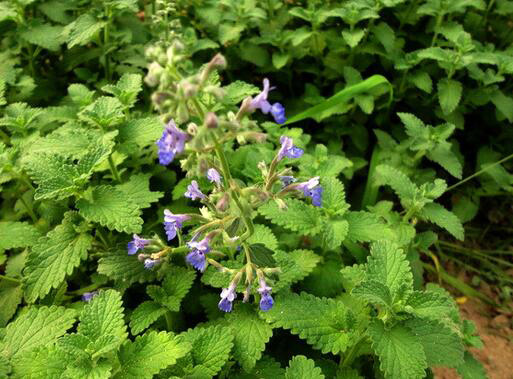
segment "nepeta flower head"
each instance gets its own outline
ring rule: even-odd
[[[151,242],[150,240],[141,238],[136,234],[133,235],[133,240],[129,242],[127,246],[128,254],[132,255],[138,252],[138,250],[143,249]]]
[[[186,257],[186,261],[196,269],[202,272],[206,269],[206,259],[205,254],[207,254],[211,249],[209,245],[210,240],[207,236],[204,239],[198,242],[194,241],[191,241],[187,244],[191,251]]]
[[[220,295],[221,299],[218,304],[219,309],[225,312],[231,312],[233,304],[232,304],[234,300],[236,297],[236,291],[235,293],[236,284],[232,282],[228,288],[223,288],[221,293]]]
[[[284,159],[282,158],[284,157],[293,158],[297,158],[301,157],[304,153],[302,149],[297,147],[293,145],[293,139],[289,137],[285,136],[281,136],[280,139],[281,147],[278,153],[278,160]]]
[[[296,185],[296,189],[302,191],[306,197],[310,197],[312,200],[312,205],[320,207],[322,204],[322,200],[323,188],[319,184],[319,177],[314,177],[305,182],[300,183]]]
[[[176,234],[177,234],[177,230],[182,228],[184,222],[190,219],[191,217],[187,215],[178,214],[174,214],[166,208],[164,211],[164,228],[169,242],[170,241],[175,238]]]
[[[268,286],[267,285],[264,279],[263,278],[259,280],[260,287],[257,290],[261,296],[260,305],[259,303],[261,311],[266,311],[270,310],[273,306],[274,305],[274,301],[271,295],[270,294],[272,290],[272,288]]]
[[[90,292],[85,292],[82,296],[82,300],[86,302],[90,302],[94,296],[96,296],[98,293],[98,291],[94,291]]]
[[[194,200],[197,198],[201,199],[205,199],[206,197],[201,191],[199,188],[197,181],[193,180],[189,186],[188,185],[187,190],[184,195],[184,196]]]
[[[221,184],[221,177],[218,171],[214,168],[210,168],[207,172],[207,178],[208,178],[210,182],[215,183],[220,186]]]
[[[282,183],[283,187],[285,187],[291,184],[297,180],[292,176],[280,176],[279,178]]]
[[[144,265],[145,269],[152,269],[152,268],[160,263],[160,259],[155,259],[147,258],[146,260],[145,258]]]
[[[183,132],[178,128],[173,120],[170,120],[166,126],[163,132],[162,136],[156,143],[159,149],[158,155],[160,164],[166,166],[172,162],[175,156],[183,151],[185,146],[185,142],[187,138],[187,134]]]
[[[259,109],[265,114],[271,113],[274,118],[276,123],[283,124],[286,120],[285,113],[285,109],[281,104],[277,102],[271,105],[267,99],[269,91],[273,89],[274,87],[271,88],[269,81],[266,77],[263,81],[263,89],[261,93],[251,100],[250,107],[251,110]]]

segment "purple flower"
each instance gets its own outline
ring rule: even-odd
[[[152,269],[152,268],[160,263],[160,259],[155,259],[147,258],[149,259],[145,259],[144,264],[145,269]]]
[[[82,300],[85,302],[90,302],[94,296],[96,296],[98,293],[98,291],[93,291],[91,292],[87,292],[82,295]]]
[[[184,195],[184,196],[194,200],[197,198],[201,199],[205,199],[206,197],[201,191],[198,186],[198,185],[197,181],[193,180],[189,186],[188,185],[187,190]]]
[[[303,150],[293,145],[293,139],[289,137],[285,136],[281,136],[280,139],[281,147],[278,153],[278,160],[280,160],[284,157],[293,158],[298,158],[302,156],[304,152]]]
[[[272,106],[270,111],[275,120],[276,123],[281,124],[285,123],[287,119],[285,116],[285,109],[281,103],[275,102]]]
[[[285,109],[281,104],[277,102],[271,105],[267,99],[269,91],[273,89],[274,87],[271,88],[269,81],[266,77],[263,81],[263,89],[261,93],[251,100],[250,107],[251,110],[259,109],[265,114],[271,113],[274,118],[276,123],[283,124],[286,120],[285,113]]]
[[[156,143],[159,149],[158,153],[159,159],[159,164],[166,166],[172,162],[176,154],[180,153],[184,150],[185,142],[187,138],[187,134],[183,132],[178,128],[173,120],[170,120],[166,126],[163,132],[162,136]]]
[[[236,297],[236,291],[235,293],[236,284],[232,283],[228,288],[223,288],[221,293],[220,295],[221,299],[218,304],[219,309],[225,312],[231,312],[233,304],[232,304],[234,300]]]
[[[272,296],[270,295],[272,288],[268,286],[267,285],[264,279],[260,279],[259,284],[261,285],[260,286],[257,290],[261,296],[260,304],[260,309],[263,311],[267,311],[271,309],[273,307],[274,303]]]
[[[214,168],[210,168],[207,172],[207,178],[208,178],[210,182],[215,183],[220,186],[221,184],[221,177],[218,171]]]
[[[183,227],[183,223],[191,218],[187,215],[178,214],[174,214],[166,208],[164,211],[164,228],[167,236],[168,242],[175,238],[178,229],[180,229]]]
[[[297,180],[292,176],[280,176],[279,179],[281,180],[283,187],[285,187],[291,184]]]
[[[312,200],[312,205],[320,207],[322,204],[322,200],[323,188],[319,184],[319,177],[314,177],[305,182],[300,183],[296,185],[296,189],[302,191],[306,197],[310,197]]]
[[[133,255],[139,251],[137,250],[144,249],[146,245],[148,245],[151,241],[147,239],[140,238],[137,234],[133,234],[133,240],[128,243],[127,247],[128,253],[129,255]]]
[[[210,240],[207,236],[204,239],[198,242],[194,241],[191,241],[187,244],[191,251],[186,257],[186,261],[196,269],[202,272],[206,269],[206,259],[205,254],[207,254],[211,249],[209,245]]]

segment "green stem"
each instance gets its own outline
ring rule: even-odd
[[[431,44],[431,46],[434,46],[437,40],[438,34],[439,36],[438,30],[439,30],[443,20],[443,14],[439,14],[437,17],[434,29],[434,33],[433,38]]]
[[[108,46],[110,34],[110,24],[112,16],[111,12],[110,7],[107,6],[105,10],[107,15],[107,21],[104,30],[103,38],[104,36],[103,45],[103,51],[105,62],[105,76],[108,82],[109,81],[111,80],[110,58],[107,53]]]
[[[461,185],[485,172],[491,168],[503,163],[512,158],[513,158],[513,154],[511,154],[506,157],[492,164],[488,165],[480,170],[471,175],[455,184],[447,188],[448,189],[444,192],[448,192]]]
[[[21,283],[22,281],[18,279],[3,275],[0,274],[0,279],[2,279],[16,283]]]
[[[121,182],[121,180],[116,165],[115,165],[111,155],[110,154],[108,160],[110,168],[110,169],[115,180],[119,183]]]
[[[38,219],[34,212],[32,208],[26,201],[22,194],[19,198],[24,207],[34,223],[35,223],[39,220]]]
[[[342,367],[350,367],[353,362],[356,354],[361,344],[365,341],[365,337],[363,335],[349,350],[346,354],[345,353],[343,360],[341,356],[341,358],[339,366]]]
[[[172,329],[173,323],[171,311],[166,311],[165,316],[165,318],[168,332],[174,330]]]
[[[7,145],[8,144],[10,143],[10,139],[9,135],[7,135],[4,131],[0,129],[0,136],[4,141]]]

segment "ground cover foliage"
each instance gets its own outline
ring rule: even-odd
[[[444,246],[458,250],[469,234],[468,222],[478,222],[485,208],[511,209],[513,122],[511,24],[513,0],[450,0],[258,1],[17,0],[0,2],[0,270],[0,378],[423,378],[432,376],[431,367],[454,367],[464,379],[487,377],[483,368],[467,349],[482,346],[473,324],[461,318],[451,294],[437,284],[426,282],[426,268],[462,291],[469,291],[439,265]],[[507,259],[475,256],[485,279],[508,286]]]

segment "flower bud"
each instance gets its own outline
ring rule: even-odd
[[[216,114],[212,112],[208,112],[205,119],[205,123],[207,127],[208,128],[213,129],[218,127],[218,120]]]
[[[216,205],[216,209],[221,212],[223,212],[227,210],[228,208],[230,199],[228,194],[224,194],[224,196],[220,198]]]
[[[162,66],[158,63],[156,62],[152,62],[148,67],[148,73],[145,78],[144,81],[151,87],[153,87],[159,84],[160,78],[164,70]]]
[[[195,136],[196,135],[198,131],[198,126],[194,123],[192,122],[187,125],[187,130],[188,134]]]
[[[222,54],[218,53],[219,54],[216,54],[208,64],[210,67],[211,65],[213,69],[218,69],[223,70],[226,68],[227,64],[227,62],[225,58]]]

